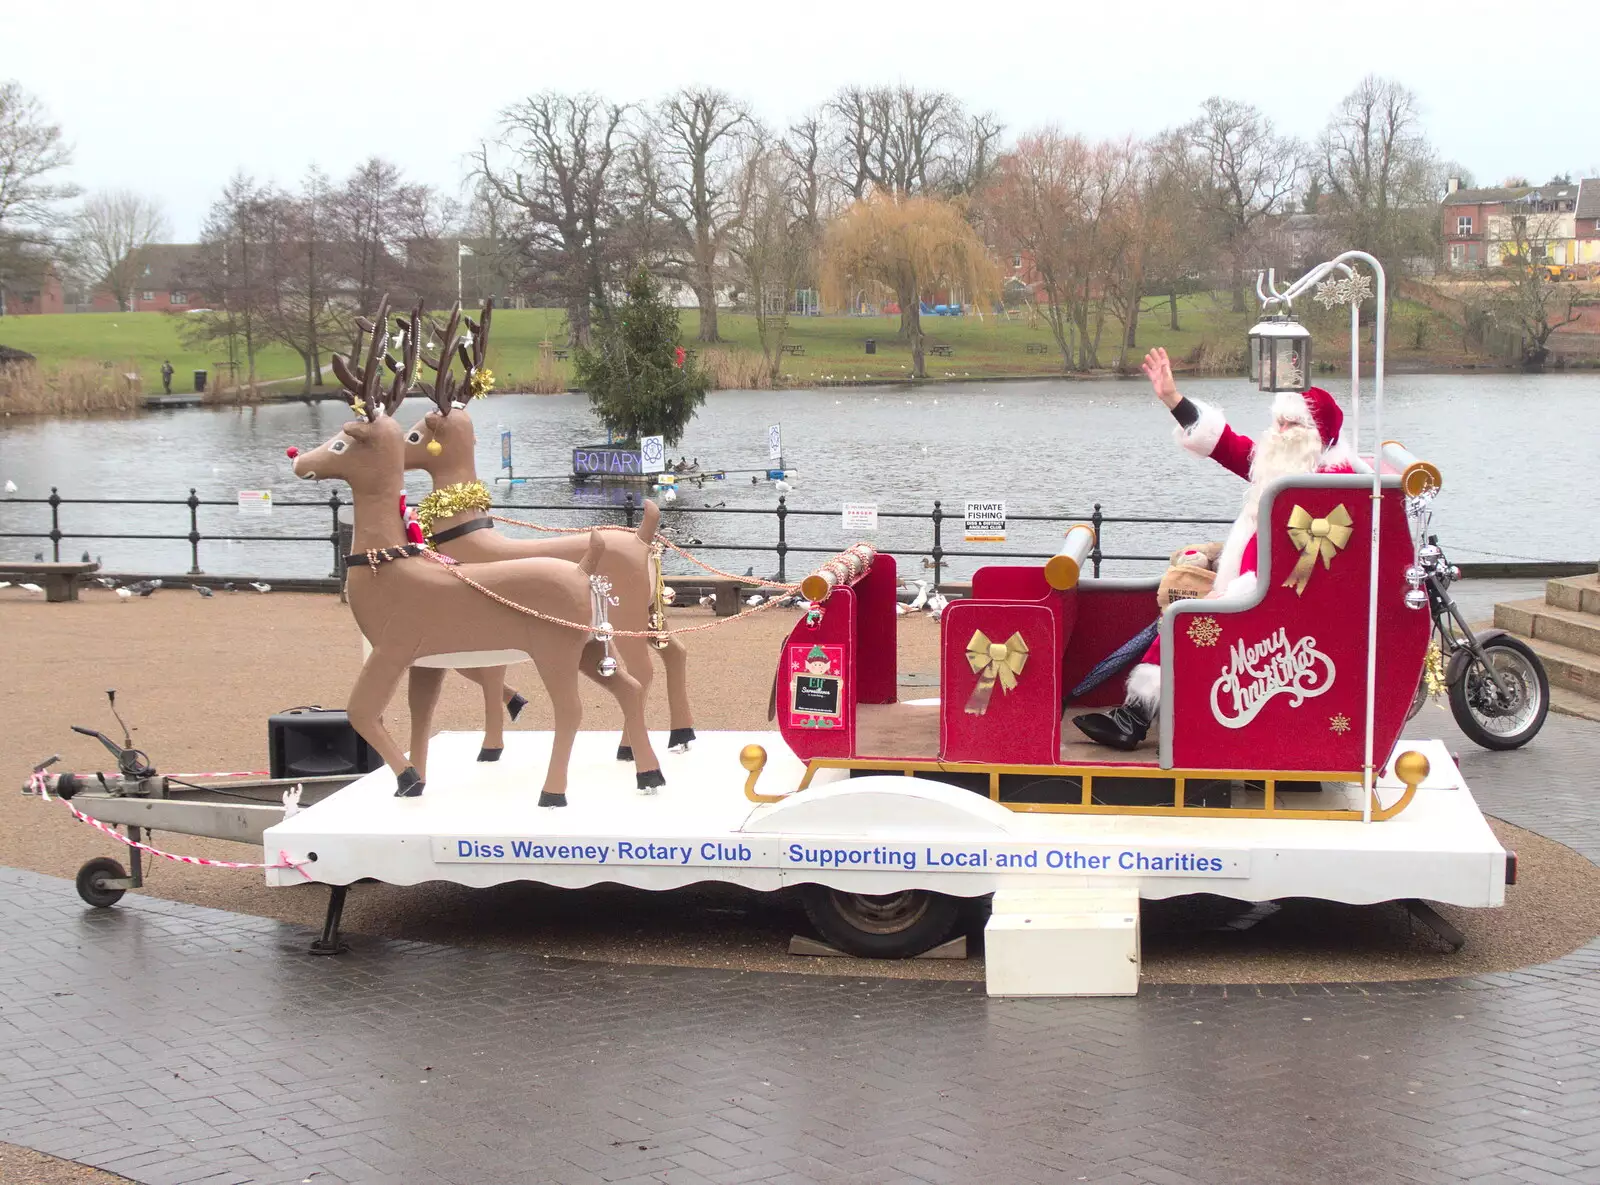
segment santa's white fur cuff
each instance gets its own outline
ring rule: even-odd
[[[1189,399],[1190,403],[1198,413],[1198,418],[1194,424],[1186,428],[1181,426],[1174,429],[1174,437],[1185,449],[1199,456],[1208,457],[1212,454],[1226,426],[1226,416],[1220,409],[1196,399]]]
[[[1142,707],[1148,715],[1153,716],[1159,707],[1161,691],[1161,667],[1154,663],[1140,663],[1134,667],[1127,681],[1127,702]]]

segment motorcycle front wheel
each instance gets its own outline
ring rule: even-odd
[[[1549,679],[1538,656],[1520,639],[1503,634],[1481,644],[1485,658],[1506,684],[1509,694],[1503,696],[1481,662],[1474,658],[1449,690],[1450,707],[1459,726],[1477,745],[1494,750],[1510,750],[1526,744],[1540,731],[1549,711]]]

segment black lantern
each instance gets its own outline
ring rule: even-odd
[[[1262,392],[1305,391],[1310,385],[1311,359],[1311,336],[1308,330],[1290,315],[1264,317],[1247,335],[1251,376]]]

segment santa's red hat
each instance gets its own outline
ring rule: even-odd
[[[1334,447],[1339,441],[1343,419],[1342,411],[1330,393],[1318,387],[1312,387],[1303,392],[1283,391],[1276,395],[1272,408],[1275,418],[1315,427],[1325,450]]]

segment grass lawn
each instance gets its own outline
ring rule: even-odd
[[[784,357],[782,373],[794,386],[831,380],[902,379],[911,373],[910,345],[897,339],[899,317],[793,317],[785,342],[805,352]],[[1061,357],[1043,320],[1032,328],[1022,322],[988,317],[924,317],[927,346],[949,345],[951,357],[926,356],[928,378],[1034,375],[1046,376],[1062,374]],[[490,357],[498,389],[516,389],[518,376],[537,372],[540,341],[547,339],[565,349],[564,314],[554,309],[504,310],[496,311]],[[1180,330],[1172,332],[1166,305],[1140,319],[1137,355],[1130,350],[1130,364],[1147,349],[1159,344],[1181,357],[1209,338],[1244,337],[1245,320],[1204,294],[1179,298]],[[758,353],[760,348],[753,316],[721,313],[718,329],[726,344],[711,348]],[[1117,325],[1108,319],[1098,352],[1103,367],[1117,362]],[[682,341],[697,347],[699,312],[690,308],[681,312]],[[557,374],[571,375],[571,359],[556,362]],[[866,338],[876,339],[877,354],[867,356],[863,345]],[[1043,353],[1029,353],[1030,342],[1045,348]]]
[[[130,361],[143,375],[145,391],[159,391],[161,360],[170,358],[176,370],[174,391],[190,392],[195,369],[209,370],[213,386],[219,378],[220,343],[201,354],[185,350],[178,337],[179,315],[150,312],[10,317],[0,320],[0,343],[32,352],[46,368],[73,361],[108,362],[125,369]],[[902,379],[912,372],[909,345],[897,339],[898,317],[794,317],[786,341],[804,352],[784,357],[782,371],[787,383],[799,386],[838,380]],[[951,347],[950,357],[928,354],[926,368],[929,379],[1062,374],[1061,360],[1046,324],[991,317],[925,317],[926,344]],[[1203,293],[1179,298],[1179,330],[1172,331],[1165,302],[1140,318],[1137,349],[1129,351],[1129,365],[1157,344],[1182,359],[1204,341],[1241,344],[1251,316],[1230,313],[1225,296]],[[540,342],[546,340],[565,350],[564,313],[557,309],[503,309],[496,312],[490,364],[501,392],[522,389],[539,372]],[[718,324],[726,343],[714,349],[759,354],[754,317],[724,312]],[[303,372],[299,357],[285,347],[271,346],[257,353],[258,377],[263,381],[298,378]],[[1108,318],[1098,357],[1105,368],[1116,365],[1118,326]],[[690,309],[681,313],[682,341],[694,347],[699,312]],[[554,362],[556,379],[571,383],[571,358]],[[1397,302],[1396,321],[1413,312],[1407,302]],[[1339,358],[1343,352],[1330,342],[1321,357]],[[1390,344],[1397,354],[1409,344],[1395,334]],[[876,339],[877,354],[865,355],[864,340]]]

